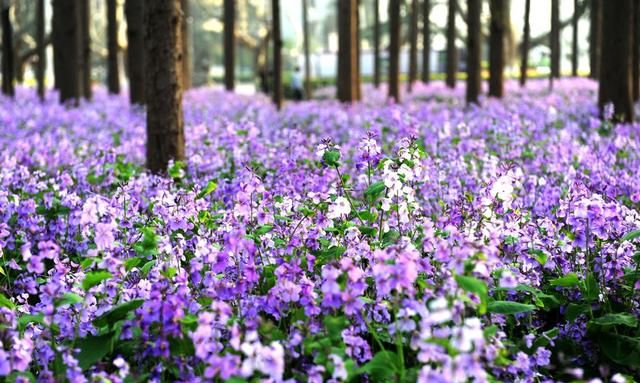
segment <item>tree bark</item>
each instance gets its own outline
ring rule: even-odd
[[[273,43],[273,64],[274,68],[273,79],[273,101],[277,109],[280,110],[282,106],[283,100],[282,73],[282,58],[281,54],[282,46],[280,12],[280,0],[272,0],[271,4],[272,6],[272,17]]]
[[[467,48],[468,52],[467,65],[467,77],[466,98],[467,104],[478,103],[478,97],[481,91],[481,66],[480,68],[482,39],[481,28],[481,18],[482,0],[467,0],[467,24],[468,28],[467,39]]]
[[[119,94],[120,90],[118,58],[118,48],[117,32],[118,28],[117,21],[117,4],[116,0],[107,0],[107,32],[108,48],[107,69],[108,91],[112,94]]]
[[[145,104],[145,61],[144,30],[144,18],[145,0],[126,0],[125,5],[125,14],[127,22],[127,38],[128,42],[127,59],[129,71],[129,95],[131,104],[137,104],[141,105]]]
[[[82,48],[81,52],[82,56],[82,79],[83,91],[82,93],[85,99],[90,100],[92,96],[91,56],[90,23],[90,0],[81,0],[80,3],[81,22],[80,26],[81,32],[81,40]]]
[[[591,0],[590,19],[590,78],[595,79],[599,79],[599,71],[601,46],[602,26],[602,0]]]
[[[358,0],[343,0],[338,2],[338,54],[338,63],[339,81],[337,85],[337,97],[340,102],[353,102],[358,100],[359,96],[359,69],[358,62],[359,58],[358,49]]]
[[[10,18],[10,5],[7,3],[0,3],[1,8],[2,38],[2,94],[12,97],[15,95],[14,80],[14,59],[13,38],[13,31]]]
[[[409,64],[408,83],[407,89],[410,94],[412,90],[413,83],[417,80],[417,53],[418,31],[418,0],[412,0],[411,4],[410,15],[410,26],[409,37],[410,41]]]
[[[489,85],[489,96],[498,98],[502,98],[504,93],[504,85],[503,81],[505,61],[505,47],[504,45],[508,14],[507,12],[509,0],[490,0],[490,10],[491,14],[490,31],[489,56],[489,70],[490,74]]]
[[[150,0],[145,3],[145,57],[147,58],[146,73],[147,129],[147,167],[154,173],[165,173],[170,160],[182,161],[185,157],[185,143],[183,126],[181,77],[182,69],[182,48],[180,4],[180,0]]]
[[[631,67],[632,59],[632,29],[633,17],[632,0],[621,0],[617,1],[602,1],[602,47],[606,47],[606,54],[601,55],[599,96],[598,101],[601,113],[603,113],[605,105],[613,103],[615,114],[614,119],[618,121],[632,122],[634,118],[631,81],[632,73]]]
[[[379,0],[374,0],[374,14],[373,47],[374,50],[373,55],[374,79],[374,85],[377,89],[380,84],[380,25],[379,4]]]
[[[389,0],[389,32],[390,36],[389,47],[389,53],[388,80],[389,92],[388,97],[398,103],[400,102],[399,79],[399,64],[400,42],[400,4],[401,0]]]
[[[310,54],[310,40],[308,18],[308,0],[302,0],[303,16],[302,14],[303,22],[303,36],[304,40],[303,44],[304,54],[304,81],[305,99],[312,99],[311,77]]]
[[[36,69],[37,91],[39,97],[42,102],[45,98],[45,84],[46,58],[45,31],[45,7],[44,0],[37,0],[36,7],[36,35],[37,53],[38,59]]]
[[[224,0],[224,19],[223,23],[224,31],[224,80],[226,91],[233,91],[235,84],[235,77],[234,73],[235,67],[234,61],[235,57],[235,0]]]
[[[521,47],[521,57],[520,80],[520,85],[523,86],[525,85],[527,79],[528,59],[530,40],[530,0],[526,0],[525,5],[524,23],[523,32],[523,41]]]
[[[430,80],[430,57],[431,49],[430,22],[429,17],[431,8],[430,0],[423,0],[422,9],[423,31],[422,35],[423,41],[422,64],[422,81],[427,84]]]
[[[578,6],[578,0],[574,0],[574,11],[572,23],[572,30],[573,34],[572,39],[572,76],[577,78],[578,74],[578,26],[579,16],[577,12]]]
[[[446,37],[447,41],[446,50],[446,85],[451,88],[455,88],[456,82],[456,76],[458,63],[456,45],[455,46],[456,38],[456,28],[455,24],[456,12],[456,0],[448,0],[448,16]]]
[[[640,98],[640,2],[636,0],[633,3],[633,18],[632,54],[632,92],[633,100],[637,102]]]
[[[59,88],[59,95],[61,103],[71,102],[76,105],[82,93],[82,79],[80,75],[82,68],[81,64],[82,50],[81,52],[80,9],[79,4],[74,0],[54,0],[53,4],[54,16],[55,40],[57,43],[54,47],[54,55],[57,59],[56,72],[56,83]]]
[[[560,47],[560,30],[559,7],[559,0],[551,0],[551,23],[550,46],[550,53],[551,77],[556,78],[560,78],[560,60],[561,56]]]
[[[192,59],[192,35],[190,18],[191,20],[191,14],[189,0],[181,0],[181,9],[183,18],[182,27],[183,67],[183,72],[182,76],[183,80],[183,91],[192,87],[192,74],[193,70]]]

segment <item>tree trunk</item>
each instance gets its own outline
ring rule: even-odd
[[[489,70],[490,74],[489,85],[489,96],[498,98],[502,98],[504,93],[503,75],[505,63],[505,50],[504,43],[508,20],[507,5],[508,0],[490,0],[490,10],[491,14],[490,31],[489,56]]]
[[[339,81],[337,85],[337,97],[340,102],[353,102],[358,100],[359,94],[358,38],[358,0],[343,0],[338,2],[338,41],[339,45],[338,54],[338,74]]]
[[[304,60],[305,64],[304,69],[304,81],[305,99],[312,99],[311,77],[310,54],[310,40],[308,18],[308,0],[302,0],[303,14],[303,36],[304,40],[303,44],[304,54]]]
[[[13,32],[10,17],[10,7],[9,3],[4,4],[0,2],[1,10],[2,36],[2,93],[12,97],[15,95],[14,82],[14,60],[13,37]]]
[[[467,24],[468,28],[467,39],[467,77],[466,100],[468,104],[473,103],[478,103],[478,97],[481,91],[481,66],[480,68],[481,56],[482,37],[481,30],[481,20],[482,0],[467,0]]]
[[[147,131],[147,167],[154,173],[165,173],[170,160],[182,161],[185,157],[185,142],[183,126],[181,77],[182,69],[182,48],[180,4],[180,0],[151,0],[145,2],[144,12],[145,16],[145,56],[147,60],[146,71]]]
[[[631,67],[632,57],[632,25],[633,19],[632,0],[621,0],[617,1],[602,1],[602,47],[606,47],[606,54],[601,54],[599,95],[598,100],[601,113],[603,113],[605,105],[612,102],[615,112],[615,119],[619,121],[631,122],[634,118],[631,81],[632,73]]]
[[[601,0],[591,0],[590,19],[590,78],[595,79],[599,79],[599,72],[601,44],[602,28],[602,9]]]
[[[110,94],[119,94],[120,90],[118,59],[118,48],[117,32],[118,28],[117,21],[117,4],[116,0],[107,0],[107,31],[108,49],[107,68],[108,90]]]
[[[640,4],[637,0],[633,2],[633,23],[632,52],[632,93],[634,102],[640,100]]]
[[[183,91],[192,87],[192,74],[193,70],[192,59],[192,35],[190,18],[191,20],[191,14],[189,0],[181,0],[181,9],[183,18],[182,27],[183,67],[183,71],[182,75],[183,81]]]
[[[40,100],[44,101],[45,97],[45,84],[46,58],[45,31],[45,7],[44,0],[37,0],[36,7],[36,35],[37,53],[38,59],[36,69],[37,91]]]
[[[377,89],[380,84],[380,25],[379,4],[379,0],[374,0],[374,19],[373,42],[373,50],[374,48],[373,56],[374,78],[374,85]]]
[[[559,7],[559,0],[551,0],[551,23],[550,46],[550,53],[551,77],[556,78],[560,78],[560,60],[561,56],[560,47],[560,30]]]
[[[407,89],[409,94],[412,90],[413,83],[417,80],[417,65],[418,67],[417,58],[418,22],[418,0],[412,0],[411,4],[410,17],[410,26],[409,37],[410,43],[409,62],[408,85]]]
[[[78,3],[74,0],[54,0],[53,4],[54,14],[54,28],[58,28],[54,33],[58,44],[54,48],[54,56],[57,56],[56,80],[59,90],[60,102],[65,103],[73,100],[76,105],[82,93],[82,83],[80,74],[82,70],[81,62],[82,52],[81,48],[82,44],[80,25],[80,8]]]
[[[579,16],[577,12],[578,6],[578,0],[574,0],[574,12],[573,16],[572,25],[573,29],[572,30],[573,34],[572,39],[572,77],[578,77],[578,26]]]
[[[456,82],[456,77],[458,62],[457,63],[456,36],[456,28],[455,24],[456,12],[456,0],[448,0],[448,16],[446,36],[447,41],[446,50],[446,85],[451,88],[455,88]]]
[[[422,73],[422,81],[427,84],[430,80],[430,55],[431,51],[430,46],[431,42],[430,31],[430,22],[429,18],[430,12],[430,0],[423,0],[422,8],[423,30],[423,36]]]
[[[81,0],[80,3],[81,23],[80,27],[81,31],[81,40],[82,48],[81,52],[82,56],[82,79],[83,91],[82,93],[85,99],[90,100],[92,96],[91,56],[90,23],[90,0]]]
[[[523,40],[521,48],[522,49],[521,54],[520,83],[521,87],[525,85],[527,79],[528,59],[530,40],[530,25],[529,21],[530,15],[530,0],[526,0],[525,5],[524,23],[523,32]]]
[[[234,73],[235,67],[234,61],[235,55],[235,0],[224,0],[224,18],[223,22],[224,34],[224,80],[226,91],[233,91],[235,84],[235,77]]]
[[[400,4],[401,0],[389,0],[389,34],[390,38],[389,45],[389,53],[388,80],[389,92],[388,97],[398,103],[400,102],[399,81],[399,64],[400,42]]]
[[[127,57],[129,72],[129,95],[131,104],[137,104],[141,105],[145,104],[145,68],[144,25],[144,16],[145,0],[126,0],[125,5],[125,14],[127,22],[127,38],[128,42]]]
[[[282,45],[280,15],[280,0],[272,0],[272,20],[273,40],[273,64],[274,68],[273,79],[273,101],[277,109],[281,109],[283,100],[282,73],[282,57],[281,55]]]

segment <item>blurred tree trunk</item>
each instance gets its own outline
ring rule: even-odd
[[[81,31],[82,47],[81,51],[82,59],[82,72],[83,95],[85,99],[90,100],[92,96],[91,61],[90,18],[90,0],[81,0],[80,3],[81,22],[80,27]]]
[[[8,2],[1,2],[0,5],[2,7],[1,11],[2,35],[2,93],[12,97],[15,95],[14,82],[14,59],[13,38],[13,32],[10,17],[10,6]]]
[[[411,0],[410,18],[409,39],[410,43],[409,62],[408,84],[407,89],[410,94],[412,90],[413,83],[417,80],[417,54],[418,32],[418,0]]]
[[[634,101],[638,101],[640,98],[640,1],[636,0],[633,3],[633,15],[632,58],[632,92]]]
[[[223,22],[224,32],[224,80],[226,91],[233,91],[235,86],[235,77],[234,73],[235,67],[234,61],[235,57],[235,0],[224,0],[224,18]]]
[[[430,16],[430,0],[423,0],[422,9],[423,32],[422,39],[423,37],[422,71],[422,81],[427,84],[430,80],[430,56],[431,48],[430,50],[431,43],[429,14]]]
[[[373,42],[374,48],[373,56],[374,78],[374,85],[377,89],[380,84],[380,25],[379,4],[379,0],[374,0],[374,19]]]
[[[446,36],[447,43],[446,48],[446,85],[451,88],[455,88],[456,82],[456,77],[458,62],[457,63],[456,36],[456,28],[455,24],[456,12],[456,0],[448,0],[448,16]]]
[[[359,96],[359,67],[358,63],[359,59],[358,44],[358,0],[343,0],[338,2],[338,53],[338,71],[337,98],[342,102],[353,102],[358,100]]]
[[[481,66],[480,68],[481,56],[482,37],[481,28],[481,20],[482,0],[467,0],[467,24],[468,28],[467,39],[467,76],[466,99],[467,103],[478,103],[478,97],[481,91]]]
[[[590,73],[589,77],[593,79],[599,79],[599,71],[601,46],[602,26],[602,0],[591,0],[590,19]]]
[[[528,60],[530,40],[530,0],[526,0],[525,5],[524,23],[523,32],[523,40],[521,48],[522,49],[521,56],[520,85],[522,86],[525,85],[527,78]]]
[[[147,106],[147,167],[154,173],[165,173],[170,160],[183,161],[185,157],[185,145],[183,125],[181,77],[182,69],[182,49],[180,0],[150,0],[145,2],[145,33],[146,81],[145,87]]]
[[[388,97],[392,99],[397,103],[400,102],[399,79],[399,64],[400,42],[400,6],[401,0],[389,0],[389,37],[390,35],[389,48],[388,80],[389,92]]]
[[[281,109],[283,101],[282,70],[282,58],[281,54],[282,46],[280,15],[280,4],[279,0],[272,0],[272,17],[273,43],[273,71],[274,69],[273,78],[273,101],[277,109]]]
[[[560,78],[560,60],[561,56],[560,47],[560,30],[559,7],[559,0],[551,0],[551,23],[550,46],[550,53],[551,77],[556,78]]]
[[[127,22],[127,38],[128,42],[127,57],[129,72],[129,89],[130,103],[142,105],[145,104],[145,58],[144,35],[144,16],[145,0],[126,0],[125,5],[125,14]]]
[[[37,91],[40,100],[45,100],[45,82],[46,60],[45,30],[45,7],[44,0],[37,0],[36,7],[36,35],[37,53],[38,59],[36,69]]]
[[[60,103],[65,103],[71,100],[75,100],[76,105],[82,93],[82,79],[80,75],[82,69],[81,62],[82,52],[81,48],[82,42],[80,30],[80,8],[78,2],[74,0],[54,0],[53,4],[54,18],[54,43],[54,55],[57,59],[56,74],[56,83],[59,88]]]
[[[606,54],[601,54],[599,94],[598,102],[602,114],[606,104],[613,103],[615,113],[615,119],[627,122],[633,121],[634,117],[631,80],[632,74],[631,66],[632,62],[632,46],[633,0],[620,0],[616,1],[602,1],[602,47],[606,47]]]
[[[117,35],[118,26],[117,23],[117,0],[107,0],[107,32],[108,48],[107,69],[108,91],[112,94],[118,94],[120,91],[118,57],[118,48],[119,50]]]
[[[181,0],[181,8],[183,19],[182,26],[183,68],[182,78],[183,80],[183,91],[192,87],[192,74],[193,70],[192,59],[192,48],[193,44],[192,37],[191,25],[190,21],[191,15],[189,0]]]
[[[503,82],[505,61],[505,35],[508,23],[507,19],[509,16],[507,12],[509,0],[490,0],[490,10],[491,14],[490,29],[489,58],[489,70],[490,74],[489,83],[489,96],[500,98],[504,96],[504,84]]]
[[[574,0],[574,12],[572,22],[572,30],[573,34],[572,39],[572,54],[571,58],[572,62],[572,76],[577,78],[578,74],[578,26],[579,16],[577,12],[578,6],[578,0]]]
[[[308,0],[302,0],[303,12],[303,35],[304,43],[303,41],[304,57],[305,64],[304,71],[304,85],[305,95],[306,99],[311,99],[312,97],[311,81],[310,52],[310,42],[308,18]]]

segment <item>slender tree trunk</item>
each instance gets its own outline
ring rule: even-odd
[[[559,7],[559,0],[551,0],[551,23],[550,46],[551,56],[550,54],[551,70],[551,77],[560,78],[560,60],[561,56],[560,47],[560,30]]]
[[[80,21],[80,8],[78,3],[74,0],[54,0],[53,5],[55,22],[53,27],[59,29],[53,34],[56,35],[57,44],[54,48],[54,56],[57,56],[58,62],[56,83],[58,84],[60,93],[60,103],[66,103],[71,101],[76,105],[82,93],[82,83],[80,74],[82,70],[82,59]]]
[[[577,78],[578,74],[578,27],[579,15],[577,11],[578,5],[578,0],[574,0],[574,12],[572,20],[572,30],[573,34],[572,39],[572,76]]]
[[[127,59],[129,71],[129,89],[130,103],[142,105],[145,104],[145,61],[144,30],[144,16],[145,0],[126,0],[125,5],[125,14],[127,22],[127,38],[128,42]]]
[[[272,6],[272,19],[273,43],[273,64],[274,68],[273,79],[273,101],[277,109],[281,109],[283,101],[282,70],[282,58],[281,54],[282,46],[281,28],[280,15],[280,0],[272,0],[271,4]]]
[[[10,17],[10,7],[9,3],[0,3],[1,8],[2,38],[2,94],[13,97],[15,95],[14,82],[14,60],[13,37],[13,32]]]
[[[400,42],[400,4],[401,0],[389,0],[389,32],[390,36],[388,57],[389,55],[388,78],[389,92],[388,97],[398,103],[400,102],[399,79],[399,64]]]
[[[455,24],[456,12],[456,0],[448,0],[448,16],[446,37],[447,41],[446,50],[446,85],[451,88],[455,88],[456,82],[456,76],[458,63],[456,45],[456,28]]]
[[[633,3],[633,18],[632,57],[632,86],[633,100],[637,102],[640,98],[640,2],[636,0]]]
[[[521,57],[520,84],[521,86],[525,85],[527,78],[528,60],[530,40],[530,24],[529,20],[530,16],[530,0],[526,0],[525,3],[524,26],[523,29],[523,37]]]
[[[224,80],[226,91],[233,91],[235,86],[235,77],[234,73],[235,67],[234,61],[235,57],[235,0],[224,0],[224,20],[223,24],[224,30]]]
[[[412,90],[413,83],[417,80],[417,69],[418,65],[417,58],[418,29],[418,15],[419,11],[418,6],[418,0],[411,0],[410,19],[410,25],[409,38],[410,42],[409,63],[408,84],[407,89],[410,94]]]
[[[504,86],[503,81],[505,61],[505,50],[504,43],[507,30],[508,17],[507,10],[508,0],[490,0],[491,21],[490,26],[489,61],[489,70],[490,74],[489,85],[489,96],[499,98],[503,97],[504,91]]]
[[[181,0],[181,9],[183,18],[182,27],[182,34],[183,42],[182,40],[183,54],[183,70],[182,77],[184,82],[183,85],[183,91],[192,87],[192,74],[193,70],[192,53],[193,42],[192,38],[191,21],[190,0]]]
[[[146,71],[147,131],[147,167],[154,173],[165,173],[170,160],[185,160],[185,140],[183,126],[181,77],[182,71],[182,49],[180,0],[150,0],[145,2],[145,56],[147,60]]]
[[[615,114],[615,119],[620,121],[631,122],[634,118],[631,81],[632,73],[631,67],[632,59],[632,37],[633,9],[632,0],[620,0],[616,1],[602,1],[602,47],[606,47],[606,54],[601,54],[599,96],[598,102],[602,114],[607,103],[613,103]]]
[[[467,0],[467,24],[468,28],[467,39],[467,48],[468,52],[467,67],[467,77],[466,98],[467,104],[478,103],[478,97],[481,91],[481,69],[480,65],[481,59],[481,35],[481,18],[482,0]]]
[[[430,16],[430,0],[423,0],[422,8],[423,32],[422,36],[423,40],[422,65],[422,81],[427,84],[430,80],[430,55],[431,51],[430,46],[431,46],[430,25],[429,14]]]
[[[82,56],[82,73],[83,95],[85,99],[90,100],[92,95],[91,57],[90,20],[90,0],[81,0],[80,3],[81,20]]]
[[[118,28],[117,21],[117,4],[116,0],[107,0],[107,30],[108,50],[107,69],[108,89],[110,94],[118,94],[120,91],[119,73],[118,60],[118,48],[117,32]]]
[[[304,79],[305,99],[312,99],[311,78],[310,45],[309,25],[308,20],[308,0],[302,0],[303,14],[303,35],[304,41],[303,45],[305,66],[304,67]]]
[[[339,45],[338,56],[338,63],[339,81],[337,85],[337,98],[342,102],[353,102],[358,100],[359,94],[358,38],[358,0],[343,0],[338,2],[338,41]]]
[[[379,4],[379,0],[374,0],[374,19],[373,42],[374,48],[373,56],[374,78],[374,85],[377,89],[380,84],[380,79],[381,75],[380,70],[380,25]]]
[[[37,0],[36,7],[36,33],[37,53],[38,59],[36,68],[37,92],[40,100],[44,101],[45,97],[45,83],[46,57],[45,34],[45,7],[44,0]]]
[[[590,78],[595,79],[599,79],[599,72],[601,44],[602,28],[602,0],[591,0],[590,19]]]

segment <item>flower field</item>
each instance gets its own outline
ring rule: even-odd
[[[524,92],[511,83],[505,101],[484,100],[482,107],[464,107],[464,92],[445,89],[443,84],[418,85],[401,105],[386,104],[385,91],[364,88],[365,102],[347,107],[329,99],[289,104],[279,113],[265,99],[196,89],[185,94],[184,111],[188,162],[173,163],[166,178],[144,172],[145,113],[129,106],[127,98],[95,94],[94,101],[69,110],[51,100],[42,105],[29,89],[19,89],[15,100],[0,101],[0,381],[83,382],[195,382],[199,381],[264,382],[463,382],[632,381],[640,372],[640,125],[615,125],[597,118],[596,84],[588,80],[557,80],[553,94],[547,91],[547,82],[531,82]]]

